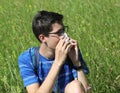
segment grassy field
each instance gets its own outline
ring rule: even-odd
[[[24,87],[23,88],[23,83],[19,73],[18,62],[17,62],[19,54],[22,52],[32,46],[37,46],[40,44],[39,43],[34,36],[32,32],[31,26],[31,22],[34,15],[37,11],[44,10],[53,11],[64,14],[64,23],[69,26],[69,31],[68,33],[72,38],[77,39],[82,52],[83,56],[85,60],[88,65],[90,72],[88,76],[88,78],[92,86],[93,92],[91,93],[120,93],[120,0],[0,0],[0,93],[26,93]]]

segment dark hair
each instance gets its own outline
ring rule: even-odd
[[[45,34],[43,35],[48,36],[48,34],[51,30],[52,32],[52,24],[57,23],[61,24],[62,25],[63,25],[62,21],[63,17],[63,15],[53,12],[44,11],[43,9],[43,11],[39,11],[35,16],[33,19],[32,26],[33,32],[37,39],[40,41],[39,39],[39,35],[41,34]]]

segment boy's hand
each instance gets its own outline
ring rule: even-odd
[[[68,52],[72,46],[72,44],[70,43],[65,42],[66,38],[64,38],[60,39],[60,40],[56,47],[55,52],[55,62],[60,66],[62,66],[65,62],[65,60],[67,56]]]
[[[76,40],[70,39],[70,40],[72,47],[69,51],[68,54],[69,57],[73,63],[74,66],[79,66],[80,65],[78,51],[78,44]]]

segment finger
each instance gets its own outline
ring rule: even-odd
[[[60,40],[57,45],[56,47],[60,47],[60,48],[64,45],[65,41],[65,38],[64,38],[60,39]]]
[[[75,40],[71,38],[70,39],[71,44],[72,43],[76,43],[77,45],[77,40]]]
[[[73,46],[72,44],[68,44],[65,50],[66,53],[68,53],[71,49]]]
[[[72,45],[71,44],[70,42],[66,42],[66,40],[62,48],[65,50],[68,46],[68,45]]]
[[[71,41],[77,41],[74,39],[70,38]]]
[[[72,41],[71,43],[74,47],[78,47],[78,45],[77,41]]]

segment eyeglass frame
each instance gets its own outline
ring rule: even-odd
[[[68,26],[63,26],[63,28],[58,30],[57,32],[47,33],[50,34],[55,34],[59,36],[63,35],[64,33],[68,31]]]

